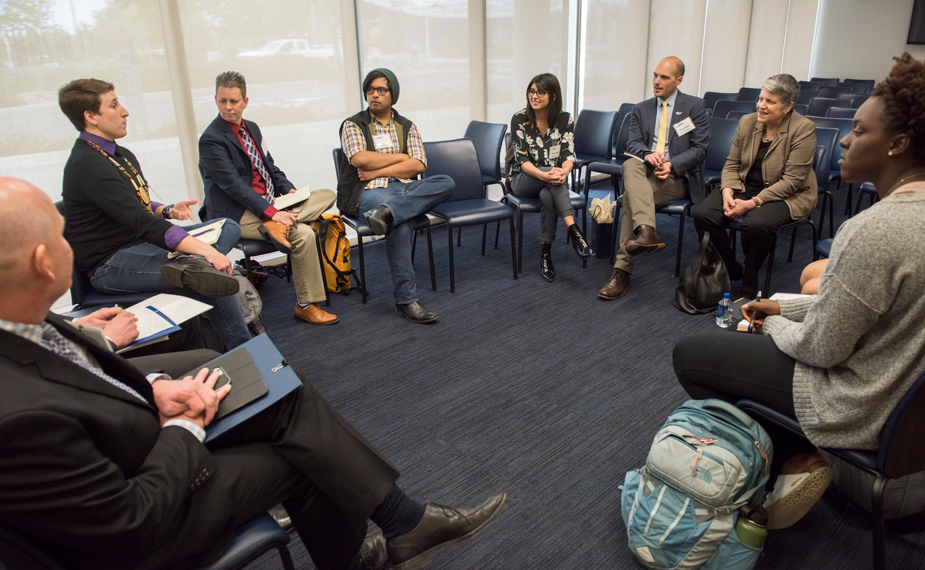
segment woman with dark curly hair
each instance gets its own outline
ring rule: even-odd
[[[514,158],[511,170],[511,189],[514,195],[541,199],[541,276],[550,283],[556,278],[551,256],[551,245],[555,237],[558,218],[563,218],[574,247],[581,260],[590,257],[593,253],[575,222],[567,182],[575,161],[573,122],[569,114],[562,111],[562,97],[559,82],[553,74],[545,73],[533,78],[528,85],[526,96],[527,106],[512,117],[511,124],[512,145]]]
[[[755,324],[758,335],[723,333],[693,335],[682,340],[674,349],[674,366],[681,385],[694,398],[719,398],[732,402],[742,398],[755,400],[797,418],[808,439],[816,446],[874,450],[885,420],[925,367],[925,255],[925,104],[925,65],[907,53],[900,57],[889,75],[858,110],[851,133],[842,139],[841,173],[845,182],[874,182],[881,201],[842,224],[834,240],[817,295],[781,301],[761,300],[743,306],[743,314]],[[783,473],[766,502],[771,520],[769,528],[784,528],[800,519],[823,493],[831,477],[831,469],[812,447],[801,452],[799,443],[770,430],[776,452],[772,469]]]

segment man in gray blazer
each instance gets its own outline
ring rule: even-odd
[[[621,298],[628,289],[635,256],[644,253],[656,252],[665,246],[655,229],[655,208],[689,197],[695,202],[704,198],[703,167],[709,142],[709,126],[704,100],[678,91],[684,75],[684,64],[678,57],[668,57],[660,61],[653,74],[653,97],[636,105],[630,117],[630,132],[626,151],[635,157],[626,160],[622,168],[624,190],[622,207],[623,215],[620,228],[620,247],[611,277],[599,293],[599,297],[610,300]]]

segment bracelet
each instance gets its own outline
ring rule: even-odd
[[[171,205],[166,205],[162,211],[162,214],[163,218],[168,220],[172,218],[170,216],[170,212],[171,208],[176,204],[169,204]]]
[[[754,201],[756,208],[758,208],[762,205],[761,204],[756,196],[751,199]]]

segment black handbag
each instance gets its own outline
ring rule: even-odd
[[[715,311],[719,302],[725,293],[730,291],[730,280],[728,272],[721,258],[714,247],[710,242],[709,235],[705,231],[699,250],[680,278],[675,294],[674,306],[680,310],[689,314],[703,314]]]

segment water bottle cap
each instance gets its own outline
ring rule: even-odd
[[[728,299],[730,298],[730,294],[729,292],[725,292],[724,295],[724,299]]]

